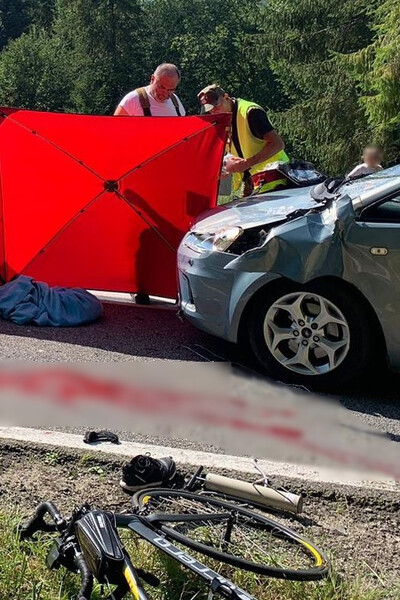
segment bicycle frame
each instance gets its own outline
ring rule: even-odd
[[[136,600],[151,600],[141,583],[141,578],[150,583],[153,576],[135,568],[119,537],[118,528],[128,529],[160,550],[203,579],[209,586],[209,600],[217,593],[230,600],[255,600],[255,598],[216,572],[170,542],[157,527],[157,516],[161,522],[163,515],[153,515],[149,517],[132,514],[119,514],[108,511],[94,510],[87,505],[74,512],[72,518],[68,521],[63,518],[55,505],[50,502],[44,502],[38,506],[35,514],[25,526],[19,526],[20,539],[32,537],[36,531],[44,531],[61,534],[54,544],[48,555],[47,562],[49,568],[57,568],[61,566],[81,575],[82,587],[78,596],[80,600],[89,600],[93,589],[93,579],[99,572],[94,561],[101,553],[91,552],[89,545],[93,539],[93,544],[100,543],[100,548],[104,535],[100,533],[105,524],[101,522],[110,519],[114,526],[112,537],[118,543],[123,554],[123,561],[120,554],[118,560],[122,571],[114,583],[118,585],[105,600],[121,600],[129,590]],[[78,543],[75,525],[81,518],[89,513],[99,521],[101,527],[84,539],[85,543],[81,547]],[[55,524],[47,523],[44,518],[47,513]],[[104,581],[103,570],[98,577]]]
[[[128,515],[114,514],[115,521],[118,528],[127,528],[159,549],[205,580],[208,584],[210,588],[211,596],[215,593],[219,593],[226,598],[236,600],[255,600],[255,598],[196,559],[167,540],[165,535],[158,532],[151,526],[147,522],[145,517],[140,517],[136,515]]]

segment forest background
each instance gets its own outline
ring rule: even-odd
[[[178,92],[189,114],[199,114],[196,92],[209,83],[218,82],[230,95],[256,101],[266,108],[273,123],[284,139],[291,156],[312,161],[329,175],[343,173],[359,161],[362,147],[367,143],[378,143],[384,147],[386,167],[400,161],[400,2],[396,0],[341,0],[341,4],[328,0],[141,0],[0,0],[0,105],[33,109],[92,114],[112,114],[121,97],[129,91],[148,82],[155,66],[164,61],[176,63],[182,71],[182,81]]]

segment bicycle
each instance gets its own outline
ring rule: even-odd
[[[232,503],[209,494],[192,493],[182,489],[146,488],[135,493],[132,499],[134,511],[148,520],[157,522],[161,531],[168,539],[181,544],[201,554],[236,568],[271,577],[290,580],[305,581],[319,580],[327,576],[329,571],[329,563],[323,552],[307,539],[280,523],[272,520],[264,515],[241,505]]]
[[[164,534],[157,527],[163,516],[159,514],[157,519],[133,514],[122,514],[94,509],[86,504],[74,511],[70,519],[66,520],[52,502],[46,501],[38,506],[34,515],[27,524],[18,528],[20,539],[30,538],[37,532],[59,533],[60,537],[55,540],[48,553],[46,562],[49,569],[56,569],[62,566],[68,570],[81,576],[81,586],[75,600],[90,600],[93,592],[94,579],[110,588],[116,586],[104,600],[122,600],[129,591],[136,600],[150,600],[141,580],[151,586],[159,586],[160,580],[152,574],[134,566],[118,534],[117,528],[128,529],[160,550],[203,579],[209,586],[209,600],[216,594],[230,600],[256,600],[255,598],[215,571],[170,542]],[[51,516],[52,524],[45,520],[46,515]]]
[[[306,581],[318,580],[326,576],[328,571],[328,563],[323,553],[305,539],[286,528],[256,513],[233,504],[214,498],[177,490],[152,489],[139,491],[134,497],[136,508],[132,514],[123,514],[95,509],[86,504],[75,510],[69,519],[65,519],[52,502],[42,502],[27,524],[18,528],[21,539],[29,538],[39,531],[59,534],[47,555],[47,566],[52,569],[62,567],[81,575],[81,586],[77,600],[91,600],[94,578],[101,584],[107,584],[111,591],[105,600],[121,600],[129,591],[136,600],[151,600],[141,582],[156,586],[160,582],[155,576],[134,566],[118,534],[118,528],[128,529],[200,577],[209,585],[209,600],[216,594],[231,600],[256,600],[251,595],[226,578],[179,547],[176,543],[209,558],[216,560],[232,567],[279,578]],[[273,540],[288,557],[292,547],[302,551],[304,562],[289,567],[270,565]],[[46,515],[50,516],[52,523],[45,520]]]

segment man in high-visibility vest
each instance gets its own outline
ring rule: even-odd
[[[287,182],[284,176],[274,169],[267,169],[271,164],[277,162],[288,162],[289,158],[284,151],[284,143],[282,139],[272,126],[264,109],[257,104],[243,99],[230,97],[218,84],[213,84],[204,88],[198,95],[203,114],[232,113],[232,123],[230,137],[228,144],[228,151],[232,156],[224,162],[225,172],[233,174],[233,186],[235,191],[239,190],[243,184],[243,196],[249,195],[253,189],[260,193],[286,188]]]

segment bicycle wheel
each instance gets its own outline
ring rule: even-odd
[[[324,554],[308,540],[281,524],[253,511],[213,497],[176,490],[158,489],[145,489],[135,494],[133,498],[134,507],[155,527],[171,539],[202,554],[235,567],[260,574],[285,579],[307,581],[322,579],[328,572],[328,562]]]

